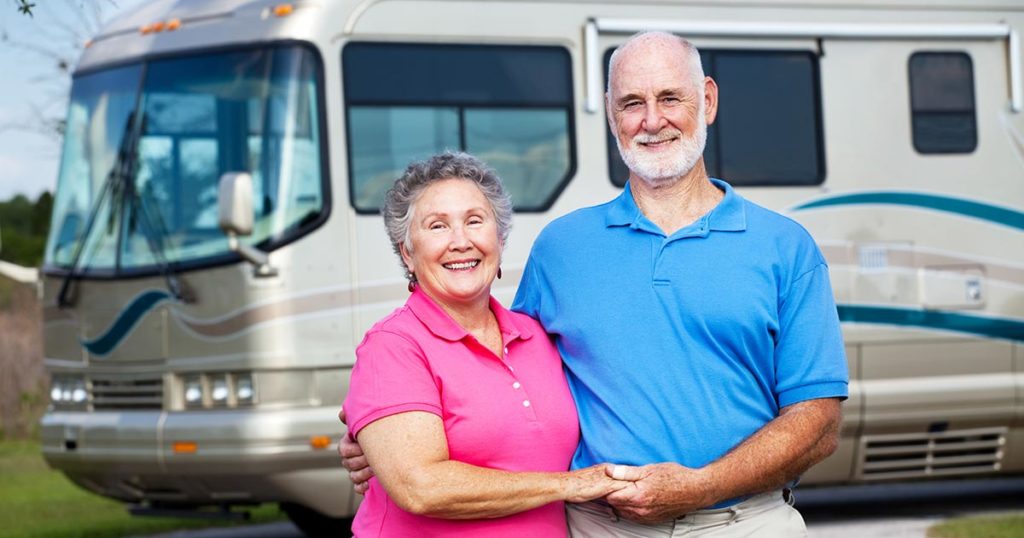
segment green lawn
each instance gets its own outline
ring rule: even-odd
[[[39,446],[37,442],[0,440],[0,534],[27,538],[58,537],[62,538],[77,537],[104,538],[162,532],[180,529],[235,525],[239,522],[147,517],[134,517],[128,514],[123,504],[90,493],[74,485],[60,473],[49,469],[41,457]],[[276,505],[262,505],[252,511],[252,522],[266,522],[284,519]]]
[[[931,527],[928,532],[928,538],[1016,538],[1024,536],[1024,513],[995,516],[981,516],[958,518],[951,519]]]

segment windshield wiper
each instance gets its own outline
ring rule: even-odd
[[[111,224],[116,221],[118,216],[128,218],[129,208],[132,218],[140,217],[145,229],[143,235],[169,290],[177,300],[187,303],[194,303],[195,296],[191,289],[174,273],[164,254],[163,242],[166,232],[162,218],[158,213],[159,228],[154,224],[137,191],[134,182],[138,161],[138,144],[144,131],[145,115],[141,121],[136,122],[136,112],[132,112],[128,118],[115,161],[93,206],[80,243],[76,247],[68,272],[62,283],[57,301],[58,307],[67,307],[73,305],[75,298],[71,291],[71,282],[79,278],[79,274],[76,270],[98,216],[103,203],[107,196],[111,196]],[[159,243],[153,234],[158,234],[160,238]]]
[[[125,187],[125,195],[133,216],[139,216],[145,230],[143,234],[149,248],[166,283],[168,289],[176,299],[185,303],[194,303],[195,295],[191,288],[181,279],[177,275],[165,255],[164,240],[167,236],[167,232],[163,217],[158,207],[152,207],[156,217],[151,216],[144,201],[135,186],[134,179],[134,171],[126,180]],[[137,166],[137,155],[132,157],[132,170]],[[144,115],[143,120],[143,125],[146,119]],[[140,132],[145,130],[140,128]]]
[[[72,306],[76,297],[71,293],[71,282],[80,278],[76,270],[88,242],[104,201],[113,192],[122,185],[127,171],[124,167],[129,163],[128,152],[134,152],[139,135],[134,128],[135,124],[135,111],[128,116],[124,130],[122,134],[117,156],[102,186],[92,207],[80,241],[76,246],[69,266],[60,288],[57,299],[57,306],[63,308]],[[115,200],[111,199],[111,216],[116,211]]]

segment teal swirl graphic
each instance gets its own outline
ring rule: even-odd
[[[863,193],[843,194],[814,200],[793,207],[790,211],[797,211],[832,206],[879,204],[898,205],[923,208],[970,217],[1018,229],[1024,229],[1024,213],[1008,208],[985,203],[940,195],[910,192],[861,192]]]
[[[89,352],[98,355],[105,355],[112,351],[131,331],[146,313],[163,301],[172,297],[169,292],[162,290],[149,290],[134,298],[119,314],[115,320],[106,331],[92,340],[80,342]]]

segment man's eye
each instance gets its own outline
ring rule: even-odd
[[[666,97],[662,99],[662,103],[663,102],[667,104],[676,104],[680,102],[680,99],[677,97]]]
[[[627,110],[635,109],[641,106],[642,103],[639,101],[631,101],[624,104],[623,108]]]

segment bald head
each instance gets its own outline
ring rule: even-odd
[[[608,83],[606,91],[610,94],[615,79],[619,72],[619,67],[622,63],[654,55],[675,59],[681,64],[686,65],[695,88],[702,88],[704,76],[698,49],[686,39],[673,34],[657,31],[650,31],[636,34],[632,36],[615,50],[610,57]]]

